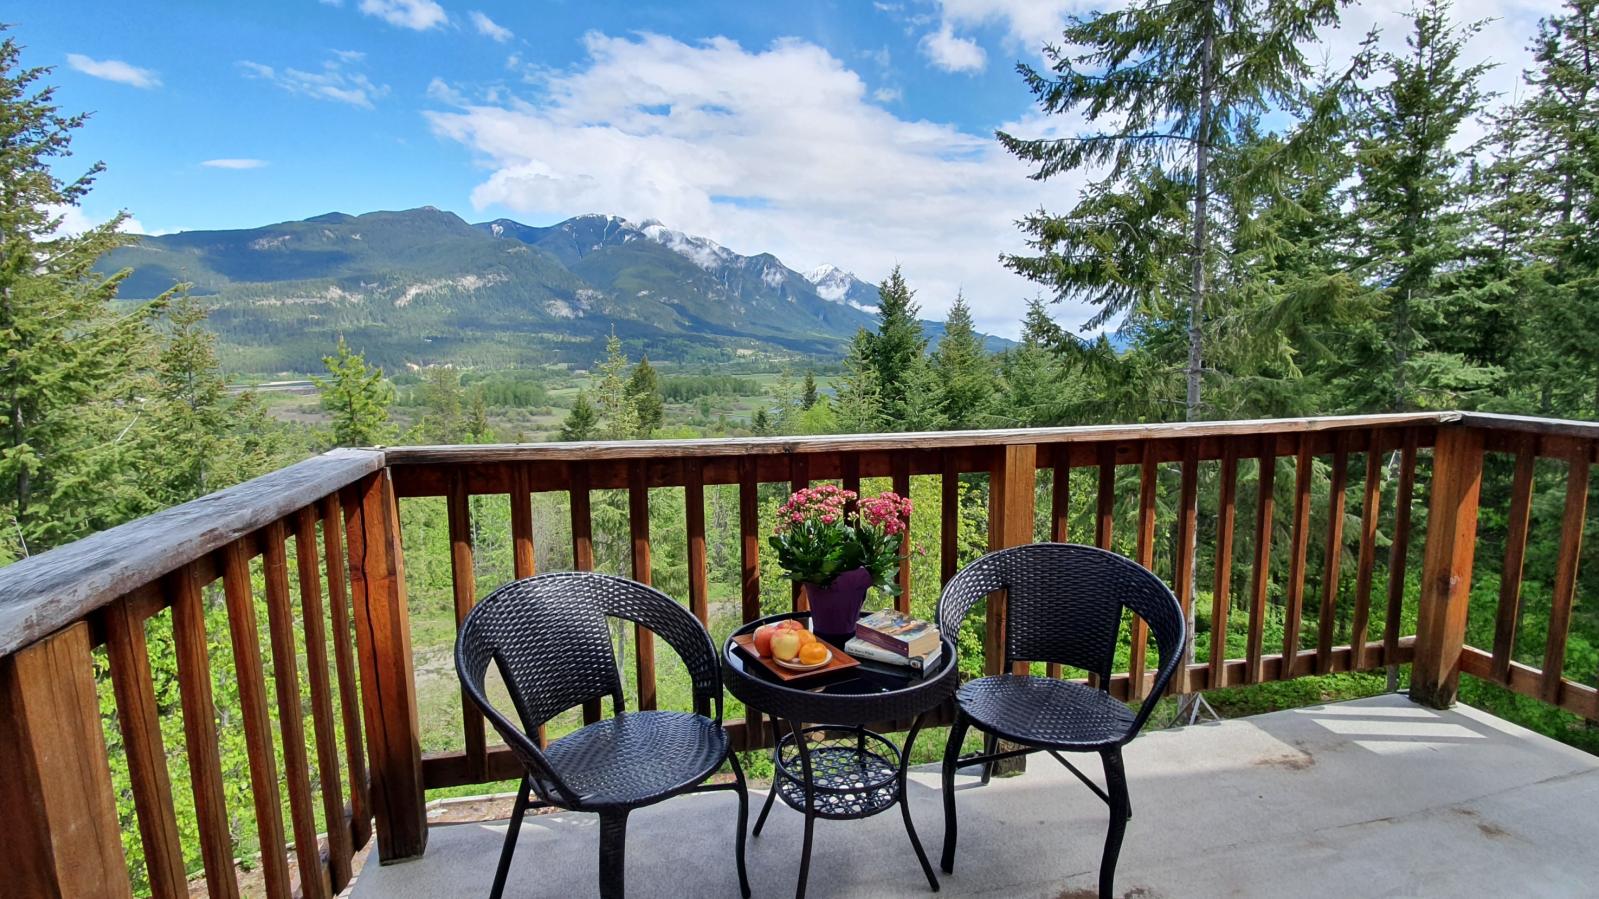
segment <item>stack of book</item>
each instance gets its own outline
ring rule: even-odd
[[[925,670],[938,660],[942,647],[939,630],[932,624],[890,609],[875,612],[858,621],[854,637],[847,641],[844,648],[847,653],[858,658],[876,662]]]

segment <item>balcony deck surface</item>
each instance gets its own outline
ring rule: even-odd
[[[1223,896],[1592,896],[1599,887],[1599,759],[1472,708],[1438,712],[1392,695],[1144,734],[1125,750],[1135,817],[1129,822],[1117,880],[1117,895],[1144,899]],[[980,786],[974,776],[957,781],[961,836],[955,874],[942,877],[944,896],[1088,897],[1094,895],[1106,807],[1048,756],[1033,756],[1025,774]],[[629,897],[738,897],[732,852],[734,805],[729,793],[683,797],[633,813],[628,824],[627,871]],[[811,897],[930,897],[897,813],[892,811],[864,821],[818,822],[809,891]],[[368,865],[352,888],[356,899],[487,896],[505,828],[502,822],[433,827],[424,859],[388,866]],[[522,830],[506,896],[570,897],[595,895],[597,880],[597,819],[588,814],[529,816]],[[779,802],[761,838],[749,840],[748,863],[755,897],[793,896],[803,818]],[[936,864],[943,831],[937,770],[913,772],[911,807],[922,838]],[[752,822],[765,793],[752,793]],[[1082,757],[1096,776],[1098,759]]]

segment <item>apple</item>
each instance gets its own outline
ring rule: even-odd
[[[782,629],[799,631],[806,629],[804,624],[797,619],[790,618],[779,622],[774,626]]]
[[[801,645],[801,640],[798,634],[789,629],[784,629],[784,631],[775,635],[771,639],[770,649],[774,657],[781,661],[791,661],[798,655]]]
[[[753,635],[753,644],[758,655],[762,657],[770,657],[772,653],[771,646],[772,638],[779,632],[780,628],[774,625],[765,625],[756,629]]]

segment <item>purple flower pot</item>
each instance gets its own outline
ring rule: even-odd
[[[807,582],[804,586],[811,610],[813,630],[819,636],[839,646],[854,635],[856,622],[863,607],[872,579],[870,572],[863,567],[842,573],[826,586]]]

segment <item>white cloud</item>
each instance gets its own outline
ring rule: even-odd
[[[1083,0],[939,0],[941,28],[959,30],[995,25],[1004,29],[1007,49],[1013,53],[1020,52],[1036,55],[1045,43],[1059,44],[1069,12],[1089,12],[1097,5]],[[1127,4],[1112,2],[1108,6],[1121,6]]]
[[[973,40],[954,35],[950,25],[946,23],[936,31],[924,35],[919,44],[920,50],[934,66],[948,72],[979,72],[986,66],[986,51]]]
[[[574,70],[541,73],[536,97],[425,113],[435,132],[475,149],[488,173],[471,195],[476,208],[496,207],[536,224],[595,210],[635,219],[658,218],[673,228],[711,238],[745,254],[768,250],[801,272],[831,262],[875,282],[901,262],[927,315],[940,318],[962,286],[983,328],[1013,334],[1033,285],[1003,269],[997,255],[1024,248],[1013,220],[1038,206],[1063,207],[1074,192],[1069,178],[1038,185],[986,132],[974,135],[947,124],[900,118],[872,100],[865,81],[819,46],[788,38],[756,52],[723,37],[692,44],[650,34],[628,38],[587,35],[587,59]],[[1031,133],[1039,129],[1025,121],[1005,126]]]
[[[455,106],[463,106],[467,105],[466,97],[459,91],[440,78],[434,77],[427,86],[425,96],[429,99],[442,103]]]
[[[78,205],[52,204],[45,207],[47,214],[59,220],[55,230],[56,235],[67,237],[77,236],[108,221],[111,217],[97,217],[86,212]],[[130,217],[124,219],[118,231],[134,235],[145,235],[152,234],[137,219]]]
[[[228,170],[246,170],[262,168],[268,165],[267,161],[254,158],[218,158],[203,161],[199,164],[204,167]]]
[[[336,49],[331,51],[332,55],[343,62],[352,64],[364,62],[366,56],[365,51],[347,50],[340,50]]]
[[[498,24],[483,12],[474,10],[469,13],[469,18],[479,34],[488,37],[497,42],[506,42],[514,37],[514,33],[509,29]]]
[[[149,89],[161,86],[162,81],[154,70],[134,66],[124,61],[114,59],[96,60],[83,54],[69,53],[67,59],[69,66],[75,70],[92,77],[145,89]]]
[[[448,20],[447,12],[434,0],[360,0],[358,9],[364,14],[379,18],[394,26],[420,31],[425,31],[444,25]]]
[[[897,102],[903,98],[903,93],[899,88],[880,87],[873,92],[872,97],[880,102],[887,103]]]
[[[351,71],[346,67],[347,51],[334,51],[334,58],[325,61],[320,71],[309,71],[293,68],[278,70],[271,66],[247,60],[236,63],[247,78],[269,81],[294,94],[371,109],[374,105],[373,101],[387,95],[390,89],[387,85],[375,83],[363,73]]]

